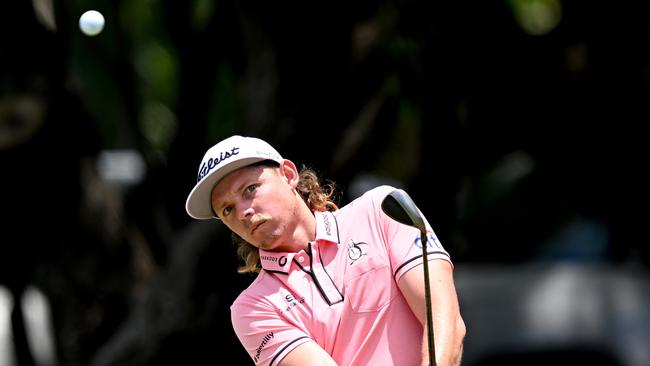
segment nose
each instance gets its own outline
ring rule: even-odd
[[[249,205],[248,205],[244,207],[240,207],[239,213],[239,218],[241,221],[245,221],[248,220],[253,216],[254,212],[253,208]]]

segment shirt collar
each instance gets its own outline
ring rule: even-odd
[[[337,244],[339,243],[338,228],[335,216],[330,212],[313,212],[316,220],[316,230],[315,241],[325,241]],[[298,253],[277,252],[273,252],[260,249],[259,251],[261,267],[267,271],[288,273],[294,256]]]
[[[323,212],[314,212],[316,220],[316,241],[323,240],[338,244],[339,243],[338,228],[336,220],[334,215],[328,211]]]

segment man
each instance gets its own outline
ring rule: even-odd
[[[295,365],[428,365],[428,357],[424,284],[419,230],[399,223],[389,218],[380,208],[383,198],[394,189],[388,186],[374,188],[339,210],[331,198],[334,189],[322,186],[312,170],[299,171],[293,162],[284,158],[265,141],[251,137],[233,136],[218,143],[207,151],[199,167],[196,185],[188,196],[186,207],[188,214],[197,219],[219,218],[232,232],[243,262],[239,272],[259,272],[255,280],[238,297],[231,306],[232,324],[240,341],[256,364],[288,366]],[[436,361],[438,365],[459,365],[465,330],[453,281],[453,264],[427,222],[429,271]]]

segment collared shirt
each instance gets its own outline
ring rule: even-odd
[[[241,293],[231,306],[232,325],[240,341],[257,365],[276,365],[294,348],[306,342],[316,342],[341,365],[420,365],[423,327],[412,312],[396,284],[403,274],[422,263],[422,249],[419,230],[396,222],[383,213],[380,207],[383,198],[395,188],[380,185],[335,212],[316,212],[316,236],[306,249],[296,253],[283,253],[260,250],[260,260],[263,268],[250,286]],[[427,251],[429,260],[451,260],[425,219],[428,230]]]

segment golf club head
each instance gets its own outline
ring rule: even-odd
[[[419,210],[409,195],[403,189],[396,189],[386,196],[382,202],[381,207],[384,212],[385,213],[394,220],[406,225],[412,226],[418,229],[422,232],[426,232],[426,227]]]

